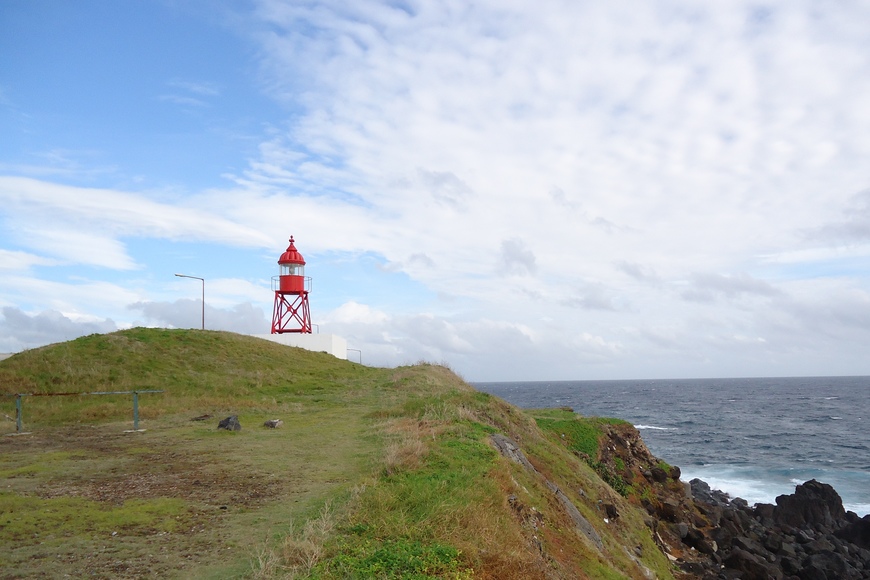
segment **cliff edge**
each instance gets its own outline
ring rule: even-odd
[[[650,455],[637,430],[621,420],[581,417],[569,409],[523,410],[473,388],[446,367],[424,363],[392,369],[371,368],[325,355],[225,332],[136,328],[106,335],[94,335],[17,354],[0,363],[3,415],[13,416],[18,402],[25,433],[16,434],[16,421],[0,422],[0,485],[0,537],[3,578],[53,577],[316,578],[416,578],[489,579],[848,578],[868,577],[867,520],[844,512],[834,491],[812,481],[772,506],[750,507],[696,482],[682,483],[679,470]],[[133,404],[140,429],[129,429]]]

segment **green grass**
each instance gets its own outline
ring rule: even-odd
[[[562,409],[545,409],[529,411],[540,428],[556,435],[561,438],[570,450],[583,453],[594,459],[598,454],[600,442],[603,435],[601,425],[627,423],[618,419],[594,417],[584,417]]]
[[[418,580],[440,578],[473,579],[473,569],[466,568],[462,562],[460,552],[455,548],[434,543],[425,545],[413,540],[399,539],[374,543],[370,542],[356,543],[343,549],[327,563],[313,570],[312,578],[336,577],[362,580],[372,578]]]
[[[395,369],[372,368],[250,337],[211,331],[135,329],[94,336],[20,353],[0,363],[0,392],[40,394],[118,390],[164,390],[139,397],[141,433],[125,434],[131,423],[132,401],[130,395],[23,398],[24,421],[32,435],[0,438],[0,542],[7,547],[2,568],[14,575],[198,578],[534,578],[544,565],[563,577],[613,578],[637,575],[621,546],[653,545],[642,516],[621,505],[628,526],[608,527],[598,513],[596,500],[612,492],[572,451],[592,452],[602,420],[585,420],[560,410],[535,411],[531,416],[494,397],[475,391],[447,368],[424,363]],[[609,554],[596,554],[569,524],[542,478],[557,482],[605,538]],[[495,431],[514,437],[544,475],[534,475],[499,455],[488,442]],[[666,579],[667,561],[653,550],[644,550],[649,567]],[[243,427],[240,432],[218,431],[217,421],[236,413]],[[275,417],[285,421],[280,429],[265,429],[262,422]],[[0,412],[14,413],[14,398],[4,397]],[[0,428],[14,432],[14,421]],[[208,413],[208,421],[190,421]]]
[[[180,520],[186,516],[185,503],[174,498],[158,498],[151,500],[129,500],[118,506],[107,506],[100,503],[79,498],[62,497],[50,499],[23,496],[13,493],[0,491],[0,533],[5,540],[12,542],[37,542],[42,543],[78,535],[110,537],[119,534],[133,533],[137,534],[175,531],[181,524]]]

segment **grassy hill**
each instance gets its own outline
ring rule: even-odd
[[[0,577],[195,578],[672,578],[671,565],[656,544],[637,502],[648,490],[632,480],[617,456],[604,460],[597,448],[609,422],[583,419],[564,409],[527,413],[471,387],[446,367],[422,364],[392,369],[372,368],[255,338],[220,332],[138,328],[25,351],[0,363],[0,393],[42,393],[163,390],[139,396],[140,433],[132,433],[131,395],[23,397],[25,434],[0,438]],[[15,432],[15,397],[0,397],[0,432]],[[493,442],[500,434],[516,445],[520,459],[499,452]],[[231,414],[239,416],[241,432],[217,430],[218,421]],[[284,420],[278,430],[262,427],[268,419]]]

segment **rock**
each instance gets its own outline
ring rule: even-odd
[[[777,552],[784,557],[791,558],[795,558],[797,554],[797,550],[795,545],[793,543],[783,542]]]
[[[783,540],[782,536],[778,533],[774,532],[770,532],[762,539],[764,547],[771,553],[778,553],[783,547]]]
[[[611,452],[594,459],[608,463],[617,455],[634,474],[645,476],[649,486],[638,502],[650,514],[647,523],[658,546],[683,573],[677,577],[710,580],[787,580],[870,579],[870,515],[863,518],[844,510],[841,498],[830,485],[811,480],[796,486],[794,494],[778,496],[775,503],[750,506],[747,501],[710,488],[706,482],[696,479],[678,486],[672,479],[679,469],[661,469],[662,462],[647,452],[637,453],[645,447],[639,437],[623,430],[610,434],[611,445],[601,446]],[[642,487],[647,483],[638,477],[637,484]]]
[[[754,514],[756,518],[772,520],[775,509],[775,506],[772,504],[760,503],[755,506],[754,510]]]
[[[666,521],[674,523],[679,522],[679,512],[680,514],[679,506],[674,500],[665,500],[657,507],[656,512],[659,518]]]
[[[739,548],[735,548],[724,562],[725,567],[741,572],[741,580],[779,580],[783,578],[782,571],[778,568],[770,565],[765,561],[751,553]]]
[[[657,466],[650,469],[650,476],[652,480],[658,483],[664,483],[668,478],[668,474],[665,470]]]
[[[716,552],[715,543],[716,542],[710,543],[698,529],[690,528],[683,539],[684,543],[689,546],[694,548],[699,552],[704,554],[711,555]]]
[[[805,526],[819,529],[832,530],[835,522],[842,522],[846,515],[839,494],[828,484],[821,483],[813,479],[797,486],[794,495],[781,495],[776,498],[776,507],[773,514],[774,520],[778,523],[798,528]]]
[[[828,540],[824,537],[820,537],[807,544],[806,548],[808,552],[812,553],[831,552],[835,551],[835,547],[833,543]]]
[[[491,442],[502,455],[514,461],[522,466],[531,473],[538,474],[537,470],[529,461],[522,451],[514,441],[504,435],[496,433],[490,437]]]
[[[704,577],[705,572],[707,572],[706,567],[702,563],[696,562],[680,562],[679,565],[680,569],[684,572],[698,578]]]
[[[218,429],[224,429],[230,431],[241,431],[241,426],[236,415],[232,415],[224,419],[219,422]]]
[[[864,549],[870,549],[870,513],[861,519],[848,524],[843,528],[834,532],[836,537],[849,542]]]
[[[544,479],[543,483],[547,486],[564,507],[568,515],[572,519],[578,530],[590,540],[598,550],[603,552],[604,548],[602,540],[589,521],[585,519],[569,497],[564,494],[558,486],[548,480]],[[532,474],[541,475],[524,454],[515,441],[501,434],[492,434],[490,440],[497,450],[505,457],[521,465]]]
[[[802,568],[796,574],[803,580],[859,580],[863,577],[860,572],[848,564],[846,560],[842,555],[832,552],[825,552],[809,556],[802,564]]]
[[[791,557],[783,557],[780,562],[781,568],[784,574],[795,575],[799,572],[802,568],[800,564],[795,558]]]
[[[736,547],[758,556],[763,557],[767,550],[755,541],[745,537],[739,537],[734,539],[733,545]]]
[[[556,485],[546,479],[544,483],[554,494],[563,506],[579,531],[584,535],[597,547],[600,552],[604,551],[603,541],[592,525],[579,511],[570,499]]]
[[[271,419],[273,420],[268,420],[264,422],[264,427],[273,428],[277,428],[282,426],[283,425],[283,421],[279,419]]]
[[[681,540],[685,540],[689,532],[689,526],[686,522],[681,522],[676,525],[676,530]]]

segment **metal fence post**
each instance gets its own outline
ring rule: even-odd
[[[21,433],[23,428],[22,421],[22,415],[21,394],[16,394],[16,432]]]
[[[133,426],[134,430],[138,431],[139,414],[138,405],[138,391],[133,391],[133,418],[134,424]]]

